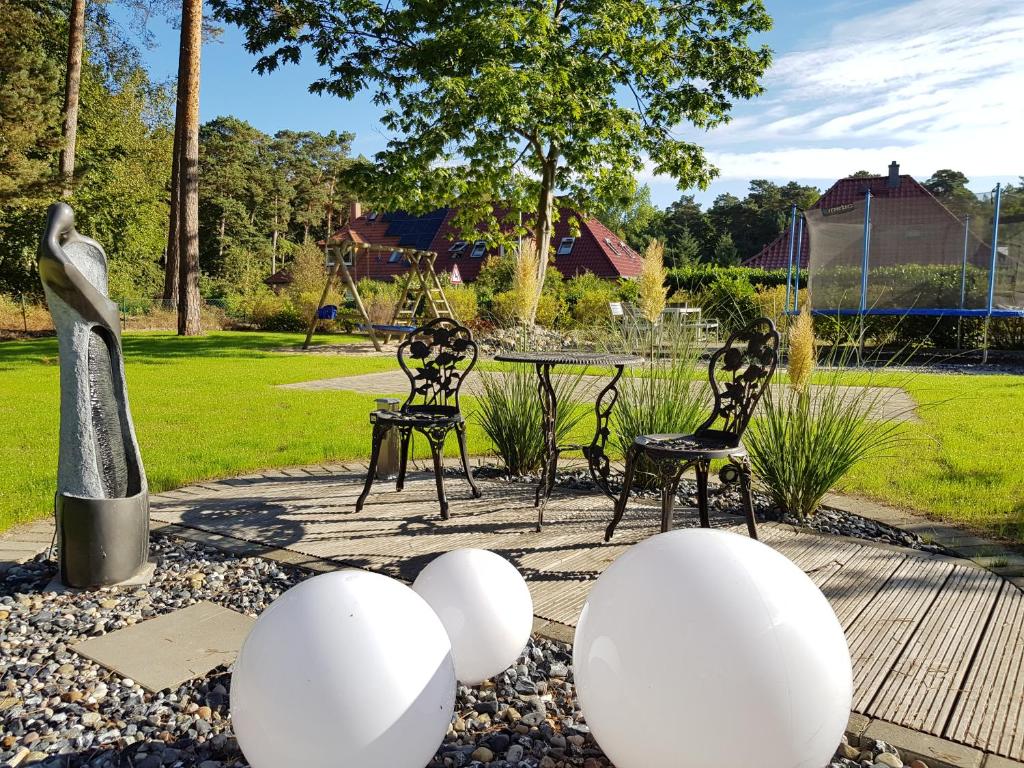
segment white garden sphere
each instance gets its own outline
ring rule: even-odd
[[[512,665],[523,651],[532,630],[533,612],[532,598],[523,577],[513,565],[499,555],[486,550],[467,548],[454,550],[437,557],[423,569],[413,584],[413,588],[436,612],[448,633],[452,645],[457,679],[465,684],[474,685],[496,675]]]
[[[652,537],[626,551],[593,585],[580,617],[574,640],[574,677],[583,713],[596,741],[618,768],[740,766],[755,763],[764,768],[819,768],[828,764],[845,731],[852,701],[852,673],[846,637],[830,605],[811,580],[784,556],[751,538],[722,531],[697,529],[676,531]]]
[[[252,768],[278,768],[291,765],[307,768],[424,768],[442,742],[453,714],[456,683],[449,639],[436,614],[416,593],[396,580],[364,571],[346,570],[317,576],[289,590],[270,605],[253,626],[239,654],[231,680],[231,719],[240,746]]]

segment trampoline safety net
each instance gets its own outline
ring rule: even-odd
[[[991,287],[993,314],[1024,314],[1024,215],[1001,215],[998,230],[993,226],[996,209],[994,197],[979,198],[962,207],[966,210],[956,213],[931,196],[913,197],[874,197],[831,208],[810,209],[804,213],[809,244],[809,290],[814,311],[847,314],[988,314]],[[994,277],[992,271],[992,236],[997,238]]]

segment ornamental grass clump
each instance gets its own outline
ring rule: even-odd
[[[537,391],[536,373],[529,366],[516,366],[507,372],[481,372],[483,391],[478,400],[477,419],[493,444],[496,453],[510,475],[521,476],[535,472],[540,468],[544,449],[541,403]],[[552,378],[558,404],[556,419],[556,439],[559,444],[568,443],[568,435],[584,416],[587,410],[577,401],[576,392],[582,377],[578,375],[560,375]]]
[[[664,265],[664,246],[659,240],[651,240],[642,257],[641,272],[637,279],[638,301],[640,312],[651,325],[657,324],[666,305],[666,295],[665,282],[667,278],[667,271]]]
[[[777,507],[802,521],[815,513],[825,495],[839,485],[844,477],[860,462],[889,453],[905,439],[899,419],[906,415],[886,406],[898,389],[877,386],[872,371],[860,377],[859,386],[850,386],[843,383],[847,360],[843,358],[810,380],[815,365],[813,327],[809,322],[811,314],[804,312],[796,322],[790,336],[789,387],[768,386],[744,438],[755,474]]]
[[[516,318],[521,325],[527,326],[533,323],[538,297],[538,265],[539,257],[536,247],[531,240],[526,240],[523,244],[516,260],[513,276],[512,291],[514,299],[513,307]]]

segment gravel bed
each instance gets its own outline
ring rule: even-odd
[[[259,558],[242,558],[159,534],[152,539],[152,553],[157,565],[154,581],[144,589],[55,594],[42,592],[56,569],[43,555],[0,576],[0,723],[0,765],[117,768],[235,767],[247,765],[232,732],[229,718],[230,674],[223,666],[176,689],[153,694],[69,650],[70,644],[205,600],[255,616],[285,590],[311,574]],[[513,667],[480,687],[458,686],[455,717],[429,768],[489,767],[499,768],[606,768],[610,765],[590,733],[575,697],[570,647],[539,639],[531,641]],[[828,768],[899,767],[894,749],[880,742],[854,748],[843,742]]]
[[[767,496],[754,490],[753,497],[756,517],[760,520],[783,522],[811,532],[852,537],[874,542],[901,546],[917,550],[942,554],[952,554],[942,547],[925,541],[918,535],[849,512],[823,507],[813,516],[804,522],[783,513]],[[742,519],[742,499],[737,485],[711,485],[709,489],[709,510],[711,514],[730,514]],[[596,487],[587,470],[560,471],[556,476],[556,487],[569,490],[594,491]],[[539,476],[527,475],[522,477],[510,476],[502,469],[492,464],[473,469],[475,477],[504,480],[508,482],[535,484],[539,481]],[[697,507],[697,490],[695,481],[684,479],[680,482],[677,498],[678,507]],[[676,527],[695,527],[699,525],[697,514],[677,518]],[[638,498],[657,498],[660,492],[633,488],[632,495]],[[453,476],[462,474],[456,469],[447,469]],[[612,512],[609,501],[609,520]]]

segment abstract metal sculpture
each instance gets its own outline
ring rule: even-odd
[[[60,361],[60,439],[55,506],[61,582],[77,588],[109,586],[135,577],[148,560],[148,489],[128,404],[117,305],[108,299],[106,254],[99,244],[75,231],[73,210],[65,203],[56,203],[48,209],[46,226],[38,251],[39,272],[58,337]]]

